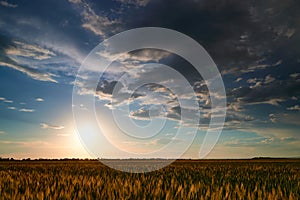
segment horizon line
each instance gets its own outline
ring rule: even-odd
[[[28,158],[30,157],[24,158],[2,157],[0,157],[0,161],[64,161],[68,160],[87,161],[116,160],[175,160],[173,161],[182,160],[189,160],[193,161],[208,160],[256,160],[271,159],[269,160],[276,159],[300,159],[300,155],[299,157],[260,157],[240,158],[74,158],[76,157],[71,158],[65,157],[67,158]]]

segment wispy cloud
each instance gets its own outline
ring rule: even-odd
[[[70,134],[57,134],[57,136],[66,137],[68,137],[72,135]]]
[[[276,114],[271,113],[273,114],[269,114],[269,120],[274,123],[278,120],[277,119],[275,115]]]
[[[270,67],[274,67],[279,66],[282,62],[282,60],[277,61],[276,63],[268,64],[260,64],[248,67],[247,69],[241,70],[241,72],[245,73],[254,72],[258,70],[262,70]]]
[[[4,22],[2,28],[4,28],[11,33],[5,36],[0,35],[0,40],[4,41],[4,45],[0,45],[1,63],[3,67],[9,67],[27,74],[33,79],[43,81],[57,82],[55,77],[67,76],[68,77],[75,75],[80,64],[86,55],[86,51],[81,48],[78,48],[76,43],[66,33],[61,31],[61,27],[58,29],[51,25],[45,26],[44,22],[39,17],[17,17],[13,14],[6,16],[0,23]],[[24,32],[24,35],[15,35],[20,32]],[[43,29],[36,30],[38,27],[43,27]],[[22,30],[25,26],[27,31]],[[45,37],[44,33],[47,33],[47,37]],[[61,77],[60,80],[65,81]]]
[[[264,82],[264,84],[268,84],[276,80],[274,77],[273,78],[271,74],[270,74],[266,76]]]
[[[229,68],[222,71],[222,74],[226,75],[227,74],[239,74],[255,72],[261,70],[267,69],[268,68],[280,66],[282,64],[282,60],[280,60],[274,63],[268,64],[259,64],[260,60],[259,59],[258,63],[254,63],[253,65],[245,67],[241,69],[239,67],[235,67],[233,66]]]
[[[11,46],[5,50],[6,54],[12,56],[18,56],[29,57],[38,60],[43,60],[51,58],[55,56],[56,56],[56,54],[48,49],[43,48],[39,46],[31,44],[27,44],[22,42],[17,41],[13,41],[13,44],[16,46]]]
[[[117,0],[123,4],[129,5],[133,5],[139,7],[144,7],[152,0]]]
[[[0,134],[5,134],[7,132],[0,130]]]
[[[118,19],[109,19],[107,16],[103,15],[97,15],[96,13],[90,5],[86,2],[79,0],[69,0],[69,2],[74,4],[78,6],[79,9],[81,9],[82,20],[83,22],[82,27],[92,32],[96,35],[103,37],[105,37],[109,34],[115,33],[119,28],[121,24],[120,20]]]
[[[6,7],[13,8],[15,8],[19,5],[10,3],[7,1],[0,1],[0,5]]]
[[[0,66],[11,68],[21,72],[27,75],[36,80],[43,81],[47,81],[57,83],[57,81],[52,78],[52,74],[45,72],[38,71],[37,69],[30,68],[19,65],[7,63],[5,62],[0,62]]]
[[[0,101],[4,102],[5,103],[13,103],[13,101],[11,100],[9,100],[3,97],[0,97]]]
[[[14,141],[6,140],[2,140],[1,142],[0,140],[0,144],[14,145],[18,145],[23,146],[32,147],[37,145],[42,146],[44,145],[45,147],[47,144],[47,147],[50,143],[42,141]]]
[[[235,81],[235,82],[239,82],[243,80],[243,78],[242,77],[238,77]]]
[[[8,103],[13,103],[13,101],[11,100],[6,100],[3,102]]]
[[[42,98],[36,98],[35,101],[39,102],[43,102],[45,100]]]
[[[82,1],[80,0],[69,0],[70,3],[77,4],[82,3]]]
[[[21,112],[29,112],[30,113],[35,111],[36,110],[32,109],[23,108],[18,110]]]
[[[247,138],[235,139],[228,141],[224,142],[223,144],[227,146],[238,147],[247,147],[245,146],[252,147],[265,147],[265,145],[269,145],[274,147],[280,145],[285,145],[287,144],[292,145],[299,144],[299,142],[298,138],[292,137],[286,137],[266,136],[259,136],[258,134],[258,136],[251,138]]]
[[[102,51],[95,53],[97,54],[112,62],[113,61],[117,61],[121,63],[127,67],[127,68],[136,67],[140,66],[141,67],[147,62],[151,62],[149,61],[155,62],[153,61],[158,62],[162,59],[167,57],[171,55],[171,53],[165,51],[159,50],[147,49],[143,49],[141,50],[137,50],[130,52],[118,53],[114,53],[114,54],[109,51]]]
[[[66,128],[64,126],[56,125],[52,125],[45,123],[41,123],[40,126],[41,124],[41,128],[45,129],[49,129],[60,130]]]
[[[300,73],[294,73],[289,75],[291,76],[289,77],[296,78],[300,78]]]
[[[297,111],[300,111],[300,106],[298,105],[294,105],[296,106],[288,107],[287,110]]]

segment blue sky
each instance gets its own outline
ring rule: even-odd
[[[300,68],[299,1],[266,1],[262,2],[242,1],[230,1],[180,0],[176,1],[142,0],[118,0],[90,1],[78,0],[48,1],[44,0],[22,1],[6,0],[0,2],[0,157],[31,158],[91,157],[82,146],[77,135],[72,112],[72,94],[77,71],[84,59],[94,47],[104,40],[115,34],[129,29],[149,26],[169,28],[186,34],[201,44],[214,60],[223,78],[227,97],[227,115],[223,132],[215,147],[206,158],[246,158],[258,156],[293,157],[300,157]],[[117,84],[117,80],[128,69],[132,69],[128,76],[138,81],[157,75],[155,67],[143,66],[148,62],[156,62],[171,66],[186,78],[199,98],[200,113],[202,117],[195,140],[183,157],[197,158],[210,117],[210,104],[208,92],[203,80],[184,59],[164,51],[146,49],[129,53],[122,57],[127,62],[121,62],[129,68],[122,68],[117,62],[99,83],[94,94],[99,107],[98,114],[108,113],[115,109],[122,109],[125,103],[120,100],[111,105],[113,87]],[[165,118],[168,123],[161,136],[155,140],[137,145],[134,141],[119,142],[123,147],[136,151],[151,151],[155,147],[162,146],[172,140],[172,136],[177,130],[180,114],[174,93],[157,85],[148,85],[136,91],[131,106],[130,118],[143,125],[149,123],[149,107],[164,104],[166,109],[164,117],[154,114],[158,118]],[[111,128],[110,120],[99,117],[108,135],[114,135],[117,131]],[[104,148],[103,157],[123,157],[112,148],[108,147]],[[186,127],[186,138],[190,137],[188,133],[190,128],[196,126],[193,124]],[[176,80],[171,80],[176,84],[181,84]],[[182,91],[181,96],[187,95]]]

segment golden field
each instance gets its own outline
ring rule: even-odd
[[[175,162],[167,167],[157,171],[142,174],[126,173],[111,169],[97,161],[79,160],[47,161],[0,161],[0,199],[115,199],[273,199],[300,199],[300,159],[281,159],[277,160],[269,159],[256,159],[252,160],[180,160]]]

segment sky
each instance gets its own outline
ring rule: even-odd
[[[138,153],[150,152],[171,142],[179,147],[187,140],[192,140],[192,144],[182,156],[184,158],[197,158],[213,112],[211,102],[213,94],[209,94],[207,83],[184,58],[167,51],[155,49],[141,49],[124,54],[112,64],[110,70],[99,79],[96,86],[80,87],[92,77],[84,76],[76,77],[79,69],[84,60],[98,44],[118,33],[135,28],[148,27],[161,27],[178,31],[190,37],[202,45],[214,61],[223,78],[226,94],[226,118],[223,130],[217,143],[206,158],[294,157],[300,157],[300,33],[300,2],[293,0],[240,1],[236,0],[111,0],[92,1],[84,0],[57,0],[53,1],[39,0],[24,1],[20,0],[2,0],[0,4],[0,157],[27,158],[80,158],[93,157],[87,144],[82,143],[79,135],[89,135],[90,128],[74,121],[72,110],[79,106],[83,111],[86,106],[72,104],[73,87],[77,87],[79,96],[92,95],[96,100],[96,115],[106,137],[100,142],[102,157],[109,158],[127,157],[117,151],[115,146],[107,145],[107,141],[113,141],[117,148]],[[146,65],[150,63],[159,63],[170,66],[184,77],[190,85],[196,95],[201,117],[199,122],[181,124],[181,114],[190,110],[191,99],[185,98],[185,107],[180,107],[178,99],[190,96],[185,90],[175,93],[158,83],[143,85],[131,92],[130,102],[121,99],[113,99],[114,88],[125,73],[130,85],[160,77],[175,86],[182,84],[181,80],[160,73],[156,65]],[[166,123],[159,135],[146,141],[140,141],[120,136],[121,131],[114,124],[108,113],[123,109],[128,105],[131,111],[125,116],[140,126],[146,126],[152,118]],[[143,129],[139,136],[146,136],[154,131],[154,127]],[[174,138],[180,126],[184,127],[183,137]],[[196,129],[196,135],[193,139],[190,132]],[[165,157],[174,157],[171,150]],[[130,131],[129,126],[122,124]],[[126,95],[129,91],[121,93]]]

